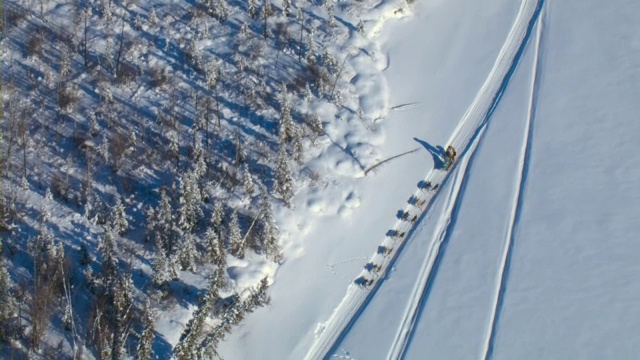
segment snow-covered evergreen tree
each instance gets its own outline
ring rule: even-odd
[[[73,311],[70,301],[65,304],[62,320],[65,330],[69,331],[72,330],[73,324]]]
[[[242,39],[246,39],[248,35],[249,31],[249,27],[247,23],[248,22],[243,22],[240,28],[239,35],[240,38]]]
[[[53,200],[53,196],[51,191],[49,187],[46,188],[44,199],[48,202],[54,201]]]
[[[194,168],[193,172],[195,176],[196,181],[199,181],[205,175],[207,171],[207,167],[204,150],[202,146],[202,140],[200,135],[197,135],[195,141],[193,153],[193,160]]]
[[[158,206],[155,210],[151,209],[148,211],[147,218],[149,228],[157,250],[162,249],[166,252],[173,250],[173,240],[174,236],[173,227],[174,218],[173,211],[173,207],[170,199],[165,190],[161,190],[161,195],[160,202]]]
[[[267,293],[268,287],[268,279],[265,275],[265,277],[261,279],[259,285],[254,289],[252,289],[251,294],[245,302],[245,307],[246,311],[250,312],[254,309],[269,304],[271,300]]]
[[[316,47],[314,38],[315,36],[315,29],[312,28],[307,35],[307,51],[306,55],[307,61],[311,64],[315,64],[317,55],[316,52]]]
[[[327,8],[327,13],[328,25],[331,29],[332,28],[336,26],[336,23],[334,13],[333,6]]]
[[[258,7],[256,1],[257,0],[248,0],[248,6],[247,11],[250,17],[255,19],[257,17],[258,13]]]
[[[158,21],[158,19],[155,7],[152,7],[151,11],[148,18],[149,22],[153,25],[156,25]]]
[[[181,266],[181,269],[187,271],[196,271],[196,263],[198,255],[195,244],[195,236],[187,232],[180,243],[177,256]]]
[[[155,285],[159,287],[163,286],[167,283],[172,280],[170,268],[168,262],[167,256],[163,253],[157,253],[153,261],[152,266],[153,273],[152,274],[152,280]]]
[[[207,85],[209,89],[213,89],[216,87],[219,75],[219,70],[217,64],[213,61],[211,61],[208,66],[207,68],[206,75],[206,79]]]
[[[243,259],[245,255],[245,242],[241,233],[238,217],[237,211],[235,209],[231,215],[229,223],[229,228],[228,232],[229,236],[230,250],[231,254],[240,259]]]
[[[287,17],[290,15],[291,5],[289,0],[283,0],[282,5],[282,12],[285,17]]]
[[[294,137],[294,124],[292,119],[290,106],[287,102],[282,105],[279,124],[279,143],[282,144],[287,142]]]
[[[240,134],[236,134],[236,144],[235,148],[236,160],[235,162],[237,165],[245,162],[247,158],[247,154],[245,148],[243,144],[242,136]]]
[[[261,199],[261,234],[260,232],[263,250],[267,257],[269,259],[275,262],[279,262],[282,257],[278,243],[279,237],[279,232],[274,218],[273,211],[267,192],[263,191]]]
[[[218,264],[226,262],[226,255],[224,250],[224,246],[221,247],[221,242],[219,237],[215,231],[211,228],[205,232],[204,239],[207,249],[207,258],[210,263],[214,264]]]
[[[134,19],[133,25],[134,29],[138,31],[142,30],[142,23],[143,25],[142,17],[138,13]]]
[[[213,283],[209,285],[211,286],[209,287],[214,287],[216,289],[221,289],[225,287],[226,285],[226,280],[225,276],[226,270],[226,259],[225,257],[224,263],[219,264],[219,265],[214,273],[214,275],[212,278]]]
[[[152,348],[155,336],[155,314],[153,310],[149,301],[146,301],[142,321],[143,330],[139,337],[138,344],[136,350],[136,360],[152,360]]]
[[[322,122],[321,123],[319,116],[314,113],[309,116],[309,123],[311,128],[316,135],[317,136],[322,136],[324,132],[324,128]]]
[[[102,259],[101,276],[102,283],[104,287],[109,288],[114,284],[117,278],[118,268],[118,257],[116,253],[117,250],[116,239],[111,229],[102,229],[104,230],[99,247]]]
[[[270,32],[268,26],[268,20],[272,13],[272,9],[271,0],[263,0],[262,14],[261,15],[263,19],[263,36],[265,39],[269,37],[270,36]]]
[[[291,208],[292,204],[291,201],[293,197],[293,180],[291,172],[288,161],[288,156],[284,146],[280,145],[277,161],[276,168],[276,172],[275,191],[284,201],[287,206]]]
[[[179,136],[177,132],[173,131],[168,135],[169,139],[169,144],[168,148],[169,152],[174,159],[175,157],[176,163],[176,173],[179,169],[180,152],[179,137]]]
[[[253,195],[255,188],[251,173],[247,164],[245,163],[242,167],[243,181],[243,185],[245,194],[249,197]]]
[[[118,198],[111,212],[111,224],[113,231],[119,235],[123,234],[127,231],[129,226],[126,214],[126,210],[122,201]]]
[[[300,127],[293,124],[293,158],[298,164],[302,164],[304,156],[304,149],[302,141],[302,131]]]
[[[188,232],[192,231],[195,225],[201,218],[203,214],[201,207],[201,195],[198,186],[196,175],[192,172],[188,172],[180,178],[179,196],[178,223],[181,229]]]
[[[11,284],[9,275],[0,257],[0,341],[5,340],[10,334],[5,331],[14,315],[16,305],[15,300],[11,291]],[[2,245],[0,241],[0,250]]]
[[[41,205],[40,210],[40,215],[39,220],[40,224],[39,225],[42,229],[42,227],[46,227],[48,222],[51,220],[51,214],[49,210],[49,207],[44,201]]]
[[[219,200],[215,202],[213,211],[211,219],[211,224],[216,232],[221,238],[222,233],[221,233],[224,216],[224,212],[222,202]]]
[[[326,68],[330,73],[334,73],[338,72],[338,63],[334,56],[330,53],[328,48],[325,46],[322,53],[322,57],[323,63]]]
[[[308,103],[310,102],[313,97],[313,94],[310,86],[308,82],[305,84],[304,97],[304,101]]]
[[[130,274],[119,277],[113,289],[113,310],[111,322],[113,325],[112,351],[111,352],[113,360],[123,359],[125,352],[124,346],[127,335],[128,326],[131,316],[131,308],[133,304],[133,283]]]
[[[62,51],[60,59],[60,75],[64,77],[65,76],[69,75],[71,72],[71,60],[67,51]]]
[[[176,360],[184,360],[203,359],[203,348],[200,343],[205,336],[206,324],[206,320],[210,313],[215,303],[219,298],[215,276],[210,279],[210,284],[206,294],[200,301],[198,307],[193,314],[182,333],[179,341],[177,345],[174,349],[174,355]]]
[[[214,8],[210,10],[212,10],[213,14],[215,14],[216,18],[222,23],[226,21],[228,19],[229,13],[228,5],[225,0],[216,0],[214,3]]]

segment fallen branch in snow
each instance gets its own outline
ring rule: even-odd
[[[421,104],[421,102],[409,102],[411,103],[407,103],[394,106],[388,109],[393,111],[409,109],[415,106],[416,105]]]
[[[370,171],[383,164],[387,162],[402,156],[415,152],[419,150],[419,148],[417,148],[410,151],[405,152],[391,157],[381,161],[375,164],[364,171],[364,172],[365,177]]]

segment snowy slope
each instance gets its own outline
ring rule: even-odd
[[[640,5],[633,1],[617,1],[604,4],[593,2],[568,2],[554,1],[549,3],[543,38],[544,55],[540,68],[539,94],[532,137],[530,162],[509,270],[502,310],[495,341],[495,358],[522,358],[526,356],[540,358],[634,358],[638,352],[640,308],[636,300],[640,294],[640,283],[638,279],[637,240],[640,224],[637,219],[640,191],[635,184],[640,176],[640,155],[637,137],[640,132],[639,113],[640,39],[637,28],[640,17]],[[513,336],[518,333],[530,336]]]
[[[640,193],[633,185],[640,176],[640,159],[636,139],[640,127],[633,115],[638,113],[638,57],[640,38],[632,25],[638,21],[638,5],[630,1],[619,1],[604,5],[547,0],[505,91],[472,158],[470,150],[436,199],[431,209],[395,260],[394,267],[367,301],[364,291],[348,283],[359,275],[362,269],[350,263],[366,264],[381,241],[380,226],[363,219],[384,219],[390,203],[403,209],[401,202],[389,200],[395,195],[407,200],[421,176],[434,165],[428,160],[410,161],[411,155],[383,167],[373,179],[364,179],[358,188],[367,216],[362,217],[357,209],[351,217],[359,226],[331,223],[308,234],[308,240],[350,231],[348,249],[357,241],[366,251],[333,249],[334,253],[354,254],[338,274],[352,301],[345,304],[322,272],[313,273],[313,284],[289,293],[290,308],[267,309],[259,321],[249,320],[242,342],[266,349],[265,358],[298,358],[310,347],[310,358],[318,358],[330,346],[332,357],[362,359],[485,358],[633,358],[638,343],[639,309],[635,301],[640,289],[634,239],[640,228],[636,218]],[[428,142],[425,146],[443,145],[480,90],[517,16],[516,2],[462,2],[418,4],[414,18],[382,32],[388,48],[390,104],[410,104],[389,115],[386,149],[390,153],[403,151],[411,135]],[[269,322],[277,319],[279,331],[266,340],[255,336],[250,330]],[[300,268],[319,270],[326,256],[314,252]],[[342,335],[336,329],[324,340],[338,313],[348,331]],[[322,324],[314,342],[309,339],[313,319]],[[433,246],[441,241],[437,262],[432,262]],[[456,180],[466,167],[467,174],[464,184]],[[401,181],[409,185],[403,195],[398,185]],[[355,313],[355,322],[347,326],[344,321]],[[243,358],[255,358],[249,350]],[[292,289],[284,283],[279,291]],[[355,310],[357,301],[366,305]],[[377,232],[378,241],[368,238]]]
[[[637,273],[637,266],[626,253],[633,252],[633,238],[639,227],[628,214],[636,212],[638,193],[628,186],[638,178],[637,147],[626,133],[639,133],[631,115],[638,110],[630,99],[639,89],[631,80],[619,81],[625,77],[637,80],[637,66],[625,44],[617,43],[601,53],[602,59],[575,66],[605,38],[614,39],[606,30],[637,43],[624,23],[612,27],[613,20],[633,12],[633,4],[621,4],[604,12],[610,20],[601,23],[600,38],[591,33],[583,39],[595,39],[566,49],[567,38],[554,39],[554,28],[562,27],[562,34],[571,33],[572,15],[568,5],[562,17],[553,3],[549,1],[522,60],[478,150],[452,234],[447,240],[440,264],[419,305],[417,326],[409,329],[409,342],[389,341],[390,333],[386,325],[399,329],[395,337],[402,339],[407,328],[399,318],[400,308],[416,306],[409,290],[415,276],[406,271],[391,275],[389,285],[400,291],[380,291],[341,343],[336,346],[334,356],[374,359],[387,358],[422,359],[428,354],[434,358],[633,358],[632,348],[639,338],[629,335],[637,332],[637,307],[628,300],[638,291],[630,274]],[[624,171],[609,161],[615,156],[617,142],[626,150]],[[434,241],[428,218],[426,226],[411,241]],[[420,264],[408,253],[398,259],[397,268]],[[605,54],[616,54],[616,71],[607,70]],[[602,100],[610,101],[606,109],[615,109],[615,115],[602,115]],[[579,79],[587,79],[593,86],[581,87]],[[589,68],[601,70],[590,76],[585,73]],[[609,177],[623,171],[625,176]],[[581,14],[580,20],[594,14]],[[617,244],[612,248],[605,238]],[[568,149],[568,156],[557,156]],[[400,273],[413,279],[400,278]],[[603,186],[609,180],[613,186]]]

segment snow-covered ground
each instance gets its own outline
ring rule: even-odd
[[[377,284],[361,308],[345,308],[357,315],[335,343],[329,341],[331,357],[360,359],[579,358],[632,358],[640,340],[638,263],[636,259],[640,191],[635,185],[640,177],[639,124],[635,117],[640,107],[635,100],[640,96],[640,37],[636,25],[640,19],[640,3],[622,0],[605,3],[545,0],[539,16],[501,98],[484,131],[462,159],[436,197],[430,209],[393,261],[385,279]],[[388,102],[393,110],[381,124],[387,137],[381,151],[388,157],[417,147],[421,150],[388,163],[368,177],[333,184],[348,198],[358,197],[358,207],[322,217],[300,240],[301,256],[282,265],[272,287],[273,305],[257,311],[224,344],[222,354],[235,359],[301,359],[326,335],[336,317],[351,318],[341,305],[345,295],[354,292],[354,281],[374,255],[419,182],[435,166],[428,148],[444,147],[487,80],[516,20],[521,2],[499,0],[480,2],[458,0],[415,3],[413,16],[386,24],[380,38],[390,67],[385,72],[390,90]]]

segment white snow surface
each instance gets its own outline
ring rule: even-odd
[[[298,228],[287,262],[279,269],[271,289],[272,305],[255,311],[223,344],[221,354],[231,359],[300,359],[304,358],[385,359],[490,359],[634,358],[640,339],[640,317],[637,249],[639,190],[635,185],[640,176],[639,123],[640,67],[640,4],[631,0],[610,1],[484,1],[454,0],[415,3],[412,16],[386,23],[378,38],[388,67],[384,72],[389,90],[383,99],[366,99],[365,104],[385,103],[391,111],[374,126],[384,141],[379,146],[383,159],[418,147],[420,151],[392,160],[363,177],[344,178],[328,185],[318,197],[298,197],[297,212],[288,220]],[[442,181],[446,177],[433,154],[453,142],[461,158],[437,193],[426,194],[415,187],[420,180]],[[419,212],[406,201],[414,194],[430,200],[430,206],[413,230],[394,216],[406,209]],[[353,281],[371,273],[362,267],[371,261],[384,266],[382,277],[366,290]],[[387,257],[377,254],[378,247],[400,244],[384,235],[397,227],[410,235]]]

